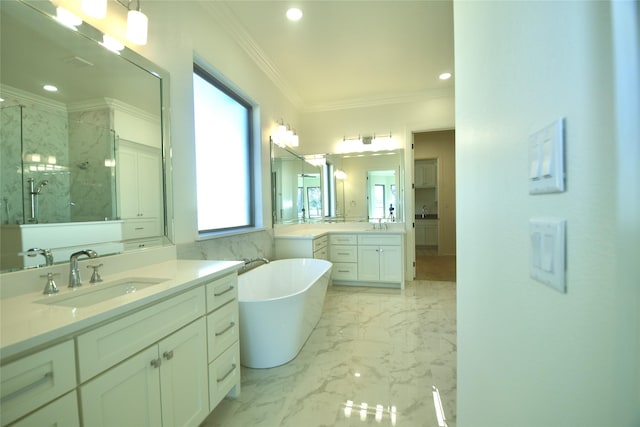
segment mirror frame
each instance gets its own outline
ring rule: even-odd
[[[405,163],[404,150],[402,149],[358,152],[348,153],[336,153],[304,155],[298,153],[288,146],[283,147],[271,141],[270,147],[271,153],[270,159],[271,163],[272,222],[272,226],[300,223],[300,221],[284,221],[278,218],[277,211],[280,208],[278,204],[278,190],[276,186],[274,164],[276,148],[287,152],[293,160],[298,160],[301,162],[300,173],[304,173],[305,167],[309,159],[325,158],[331,160],[338,158],[342,159],[352,157],[370,157],[372,158],[390,154],[397,156],[398,166],[396,181],[398,185],[396,212],[396,219],[392,222],[401,223],[407,222],[406,211],[406,193],[404,189]],[[325,216],[327,199],[327,194],[325,179],[325,169],[321,168],[321,173],[322,201],[323,205],[322,209],[323,213],[322,217],[312,219],[307,217],[307,221],[301,222],[353,222],[370,221],[369,215],[369,206],[366,207],[365,215],[361,218],[351,218],[342,216],[334,217]],[[337,194],[337,182],[335,177],[332,177],[334,183],[333,188]],[[369,188],[364,188],[363,190],[366,194]],[[385,168],[378,167],[374,170],[379,170]],[[337,165],[334,160],[331,165]]]
[[[170,80],[168,72],[140,54],[125,46],[118,54],[114,54],[114,58],[118,56],[122,59],[158,78],[160,85],[160,121],[162,190],[163,200],[163,213],[164,217],[162,235],[163,245],[171,245],[175,242],[173,218],[172,162],[171,153],[170,130]],[[101,49],[105,48],[101,44],[104,33],[91,25],[84,21],[77,28],[77,30],[67,29],[60,25],[61,31],[74,31],[79,37],[83,37]],[[42,15],[46,19],[56,20],[56,6],[49,1],[23,0],[15,0],[15,2],[29,8]],[[144,249],[129,249],[122,252],[129,252]],[[68,261],[56,261],[56,264]]]

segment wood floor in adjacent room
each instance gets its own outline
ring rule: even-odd
[[[438,255],[437,247],[422,246],[416,248],[416,280],[444,281],[451,282],[456,282],[456,255]]]

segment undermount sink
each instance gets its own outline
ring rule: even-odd
[[[85,307],[121,296],[134,293],[138,291],[167,281],[169,279],[157,278],[124,278],[117,281],[86,285],[77,290],[70,293],[58,295],[52,295],[46,298],[36,301],[36,303],[69,307]]]

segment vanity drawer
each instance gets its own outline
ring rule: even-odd
[[[337,281],[344,280],[353,281],[357,280],[357,263],[333,263],[332,274],[332,279]]]
[[[208,353],[210,362],[216,358],[231,345],[239,340],[238,317],[238,310],[237,303],[234,301],[220,308],[207,316]]]
[[[328,236],[325,235],[317,238],[313,240],[313,251],[315,252],[327,246],[328,244]]]
[[[332,244],[330,252],[330,261],[335,262],[341,263],[348,262],[357,262],[357,246],[333,245]]]
[[[3,426],[26,414],[76,387],[75,356],[73,341],[69,340],[3,366],[0,371],[0,393],[1,397],[0,412],[1,425]]]
[[[74,391],[50,403],[12,425],[10,427],[54,426],[75,427],[80,427],[79,417],[77,393]]]
[[[213,281],[206,285],[206,292],[207,312],[210,312],[235,299],[237,299],[237,273],[233,273]]]
[[[123,240],[137,239],[157,236],[161,234],[160,229],[160,223],[158,218],[147,218],[143,219],[128,219],[123,221]]]
[[[330,241],[331,245],[356,245],[358,242],[357,235],[345,234],[330,234]]]
[[[379,245],[400,246],[402,243],[402,237],[398,235],[382,235],[374,233],[364,235],[358,235],[358,243],[361,245]]]
[[[212,411],[218,404],[231,390],[234,386],[238,387],[234,394],[239,394],[240,380],[240,360],[239,345],[235,344],[222,353],[216,360],[209,365],[209,388],[210,410]]]
[[[78,369],[81,383],[159,340],[201,316],[205,314],[204,297],[204,290],[201,286],[159,303],[151,307],[138,311],[81,335],[77,337],[78,353]]]
[[[313,256],[313,258],[318,259],[326,260],[330,259],[327,257],[329,256],[328,252],[328,248],[326,246],[314,251]]]

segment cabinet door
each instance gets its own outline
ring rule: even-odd
[[[426,235],[426,230],[427,226],[424,224],[416,223],[415,228],[415,244],[418,246],[423,246],[427,244]]]
[[[162,424],[160,396],[160,377],[158,347],[154,345],[104,373],[80,387],[83,426],[102,427],[110,426],[117,427],[127,426],[146,427],[156,427]]]
[[[432,246],[437,246],[438,244],[438,225],[437,223],[435,224],[430,224],[426,226],[426,234],[425,236],[426,244]]]
[[[379,263],[380,267],[379,269],[380,275],[379,280],[387,282],[397,282],[401,281],[403,264],[402,266],[401,248],[398,246],[380,246],[379,251],[380,259]]]
[[[145,217],[151,217],[156,218],[160,217],[161,196],[162,192],[161,183],[161,162],[159,152],[145,150],[138,153],[138,195],[139,215]]]
[[[162,362],[160,369],[162,415],[163,425],[169,427],[197,426],[205,419],[209,412],[208,379],[208,373],[206,343],[206,323],[203,317],[173,334],[159,343],[159,352]]]
[[[379,246],[358,246],[358,281],[379,281],[379,264],[380,260],[379,253]]]
[[[118,179],[118,191],[119,209],[121,218],[136,218],[139,212],[138,199],[138,190],[137,153],[132,149],[126,145],[121,143],[119,146],[118,155],[117,173]]]

